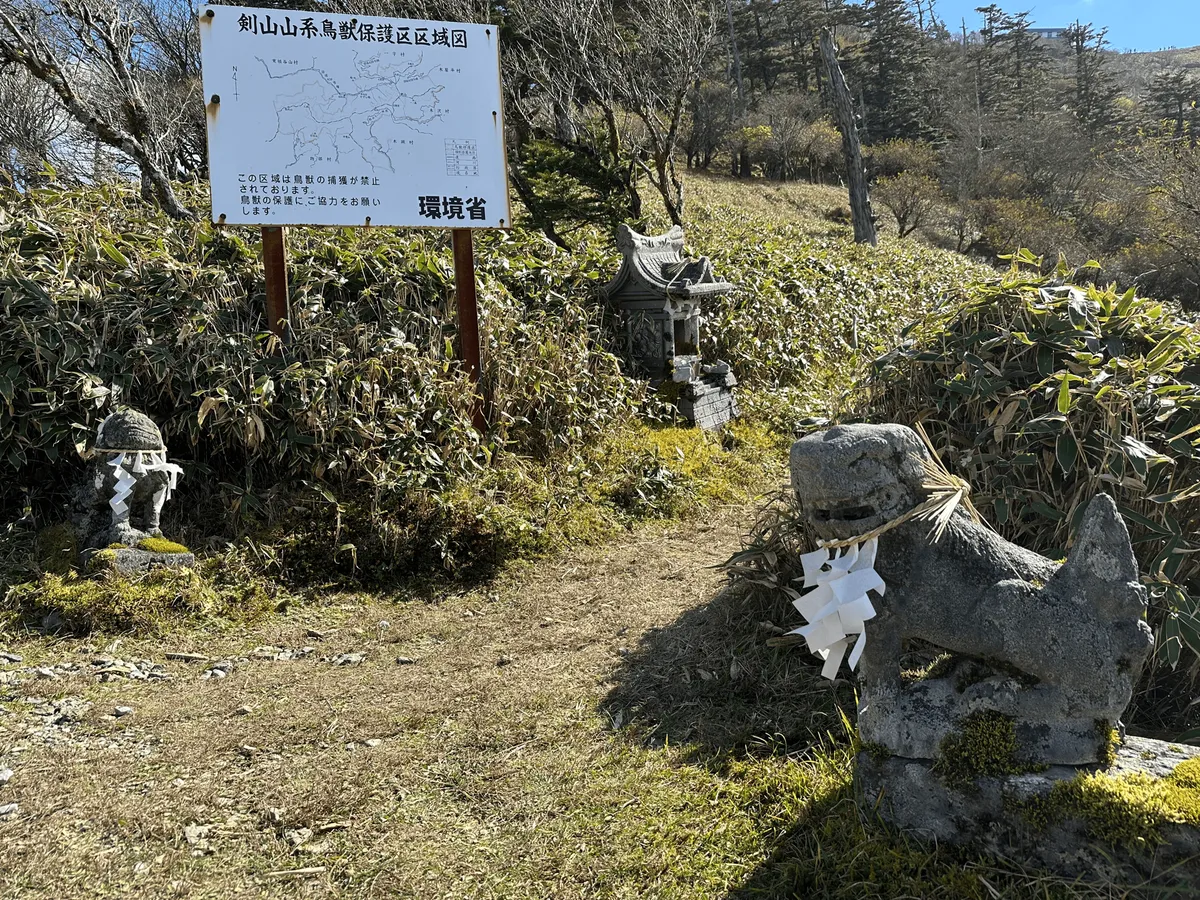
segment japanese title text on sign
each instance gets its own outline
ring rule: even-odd
[[[463,29],[396,26],[390,23],[378,24],[352,19],[336,22],[325,18],[319,23],[312,17],[305,17],[295,25],[286,14],[282,23],[266,14],[261,22],[257,13],[244,13],[238,19],[239,31],[265,35],[277,35],[285,37],[323,38],[417,46],[444,46],[467,49],[467,31]]]

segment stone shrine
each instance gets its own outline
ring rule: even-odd
[[[1113,880],[1143,879],[1171,866],[1170,883],[1196,883],[1200,869],[1200,750],[1125,735],[1121,719],[1154,641],[1145,619],[1146,598],[1127,530],[1113,500],[1102,493],[1088,503],[1065,563],[1056,563],[1002,539],[954,502],[945,509],[945,530],[935,539],[928,518],[911,514],[929,503],[937,467],[918,434],[900,425],[847,425],[807,436],[794,444],[791,455],[792,484],[802,519],[819,541],[848,544],[843,567],[876,592],[868,610],[850,617],[860,638],[858,730],[864,748],[856,760],[856,788],[862,809],[921,837],[976,847],[1068,874]],[[1183,812],[1161,814],[1162,821],[1117,834],[1111,823],[1149,823],[1155,817],[1122,807],[1127,796]],[[910,641],[939,656],[921,669],[903,671]],[[841,573],[822,571],[807,587],[818,587]],[[816,623],[802,629],[813,651]],[[799,599],[801,611],[824,603]]]
[[[733,389],[737,382],[727,363],[703,364],[699,353],[703,300],[733,291],[734,285],[716,279],[708,258],[692,259],[683,257],[684,233],[680,225],[659,236],[642,236],[623,224],[617,230],[617,245],[624,257],[616,277],[601,290],[619,311],[623,336],[625,362],[631,375],[648,379],[657,390],[674,395],[679,410],[691,422],[705,429],[716,428],[738,415]]]

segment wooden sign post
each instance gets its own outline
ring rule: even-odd
[[[469,377],[475,388],[475,399],[472,411],[472,419],[477,430],[481,432],[486,430],[480,386],[481,354],[478,325],[478,314],[475,265],[472,232],[468,229],[453,229],[452,234],[457,310],[462,353]]]
[[[283,226],[262,227],[263,260],[265,276],[266,314],[269,330],[283,342],[288,339],[290,330],[289,307],[289,294],[285,236]]]

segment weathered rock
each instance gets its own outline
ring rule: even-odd
[[[235,668],[237,661],[230,659],[223,659],[212,663],[202,675],[201,679],[224,678]]]
[[[85,552],[83,556],[84,567],[91,571],[108,569],[126,578],[141,576],[154,569],[161,568],[175,569],[184,568],[195,568],[195,555],[189,552],[171,553],[152,552],[134,548],[124,547]]]
[[[277,646],[263,646],[251,651],[250,658],[261,660],[284,661],[291,661],[304,658],[311,655],[316,651],[314,647],[289,648]]]
[[[1127,531],[1112,499],[1101,494],[1090,502],[1065,565],[1060,565],[1002,539],[957,509],[940,541],[931,542],[929,522],[913,519],[881,535],[874,567],[886,584],[886,593],[875,604],[878,615],[869,622],[861,670],[859,728],[862,739],[906,758],[935,759],[944,740],[971,714],[990,710],[1014,720],[1020,758],[1047,764],[1096,763],[1108,731],[1117,727],[1154,638],[1143,620],[1145,597]],[[819,538],[845,540],[895,520],[928,498],[924,465],[929,455],[917,435],[903,426],[842,425],[797,441],[791,454],[792,478],[801,511]],[[939,677],[905,685],[899,663],[906,642],[917,638],[956,655],[960,661]]]
[[[885,758],[864,750],[856,760],[855,790],[861,807],[879,815],[885,821],[923,839],[974,848],[1042,867],[1066,876],[1116,884],[1137,883],[1156,878],[1163,885],[1200,884],[1200,829],[1192,825],[1164,822],[1155,827],[1147,824],[1148,816],[1120,808],[1113,798],[1113,808],[1072,806],[1071,800],[1055,802],[1076,779],[1101,770],[1101,766],[1051,766],[1039,772],[972,779],[969,784],[952,788],[930,760],[892,756]],[[1169,779],[1183,761],[1200,759],[1200,747],[1186,747],[1130,736],[1118,750],[1115,764],[1102,774],[1112,778]],[[1141,830],[1113,843],[1114,824],[1125,821]]]
[[[202,654],[196,653],[176,651],[170,651],[165,654],[166,659],[175,661],[192,662],[204,662],[208,660],[208,657]]]

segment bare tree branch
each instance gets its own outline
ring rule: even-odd
[[[120,6],[113,0],[54,0],[44,5],[26,0],[1,0],[0,5],[0,65],[18,65],[52,90],[72,118],[101,142],[124,153],[136,163],[142,174],[144,191],[152,193],[169,216],[182,219],[195,218],[176,197],[169,174],[163,167],[158,133],[153,129],[142,86],[135,74],[132,23],[122,20]],[[108,77],[103,91],[85,89],[86,79],[97,76],[102,70]]]

